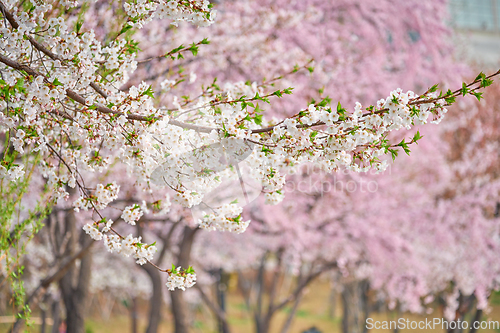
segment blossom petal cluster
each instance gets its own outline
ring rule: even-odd
[[[180,266],[170,271],[166,285],[167,285],[168,290],[173,291],[177,288],[184,291],[185,289],[193,286],[196,282],[196,276],[195,272],[191,273],[182,272]]]
[[[114,253],[119,253],[126,257],[132,256],[138,264],[142,265],[153,259],[153,255],[158,251],[155,245],[148,245],[141,243],[142,237],[135,237],[131,234],[124,238],[118,235],[110,234],[104,234],[103,239],[104,239],[104,243],[109,252]]]

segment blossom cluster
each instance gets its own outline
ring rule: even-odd
[[[216,11],[211,9],[210,1],[204,0],[199,1],[189,0],[164,0],[158,1],[141,0],[124,3],[124,9],[131,20],[127,23],[130,26],[141,28],[148,22],[152,21],[156,16],[160,19],[169,19],[173,21],[171,24],[177,26],[179,22],[186,21],[198,26],[207,26],[213,23],[216,15]]]
[[[182,271],[180,266],[175,269],[175,265],[171,270],[168,271],[169,274],[168,279],[166,284],[168,289],[172,291],[177,288],[184,291],[185,289],[193,286],[196,282],[196,275],[191,267],[186,270]]]
[[[89,195],[81,196],[73,203],[74,209],[77,213],[80,209],[87,210],[94,208],[97,209],[104,209],[110,203],[118,197],[119,185],[118,186],[115,180],[114,182],[107,184],[108,185],[97,184],[97,188],[94,195]]]
[[[220,231],[227,231],[232,232],[237,234],[242,233],[246,230],[250,222],[251,221],[242,221],[241,215],[243,208],[235,204],[224,204],[220,207],[215,209],[213,213],[207,214],[204,212],[204,217],[199,222],[199,226],[202,228],[213,231],[215,230]]]
[[[92,223],[88,223],[83,226],[83,230],[93,239],[97,241],[97,240],[101,240],[103,237],[103,233],[109,232],[114,222],[110,219],[104,219],[100,221]],[[99,224],[103,222],[104,226],[100,231],[99,228]]]
[[[108,234],[103,235],[104,243],[110,253],[119,253],[126,257],[132,256],[138,264],[142,265],[153,259],[153,255],[157,252],[156,246],[152,244],[148,245],[141,243],[142,237],[135,237],[131,234],[124,238],[118,235]]]
[[[134,206],[129,206],[125,207],[121,216],[122,219],[129,224],[133,225],[137,224],[136,223],[140,218],[143,214],[143,212],[140,206],[138,205],[132,205]]]
[[[24,175],[25,171],[23,170],[25,166],[21,165],[17,166],[13,166],[8,169],[1,165],[0,166],[0,179],[5,179],[8,181],[14,181],[20,178]]]

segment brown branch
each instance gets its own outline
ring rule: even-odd
[[[199,292],[202,299],[218,319],[225,322],[227,321],[226,315],[215,303],[211,301],[207,294],[203,291],[202,287],[198,284],[193,285],[198,291]]]
[[[297,298],[301,294],[302,290],[318,277],[325,272],[338,266],[337,265],[336,263],[330,263],[314,273],[311,274],[304,280],[298,285],[294,293],[283,300],[278,304],[271,309],[273,313],[274,312],[279,310],[286,306],[287,304]]]

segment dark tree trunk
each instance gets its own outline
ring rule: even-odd
[[[40,331],[41,333],[45,333],[46,331],[47,322],[46,324],[47,314],[47,310],[44,305],[42,308],[41,306],[41,324]]]
[[[62,291],[66,312],[66,317],[67,333],[85,333],[85,327],[84,323],[86,304],[88,299],[88,295],[91,267],[91,254],[88,254],[83,258],[81,260],[77,285],[74,287],[71,283],[72,274],[68,274],[61,280],[60,285]]]
[[[354,281],[344,285],[344,289],[342,292],[343,309],[342,332],[345,333],[367,333],[366,320],[368,316],[368,299],[367,295],[368,289],[368,283],[365,281]]]
[[[60,300],[58,299],[56,300],[54,300],[51,307],[52,316],[53,320],[53,324],[52,328],[51,333],[57,333],[59,332],[60,318],[61,318],[60,313]]]
[[[265,319],[267,318],[256,318],[256,333],[268,333],[269,331],[269,322]]]
[[[267,253],[262,256],[260,264],[256,279],[257,297],[257,306],[254,315],[255,324],[256,328],[256,333],[268,333],[269,326],[263,314],[263,297],[265,289],[264,277],[265,269],[265,265],[268,254]]]
[[[145,333],[157,333],[158,329],[161,319],[161,311],[163,300],[163,293],[162,291],[163,285],[161,280],[160,271],[151,265],[147,264],[141,266],[147,273],[151,280],[153,289],[151,297],[149,303],[149,323]]]
[[[175,329],[175,333],[189,333],[189,315],[186,303],[184,299],[184,292],[180,290],[176,290],[171,292],[170,291],[172,312],[174,317]],[[198,229],[193,229],[185,225],[181,243],[179,247],[179,254],[177,260],[177,266],[181,266],[183,268],[187,268],[189,264],[191,252],[195,234]]]
[[[481,309],[477,309],[474,317],[472,320],[470,325],[470,329],[469,333],[475,333],[479,330],[474,328],[474,323],[476,323],[477,321],[478,325],[480,321],[482,316],[482,311]]]
[[[475,300],[475,295],[465,296],[460,292],[458,299],[459,306],[456,311],[454,320],[456,324],[456,327],[452,329],[451,324],[447,332],[450,333],[464,333],[464,328],[462,324],[466,315],[472,311]],[[457,323],[460,322],[460,324]]]
[[[330,319],[334,319],[335,317],[336,309],[338,294],[338,290],[332,287],[330,293],[328,303],[328,316]]]
[[[131,333],[138,333],[138,321],[137,304],[137,300],[135,296],[134,295],[131,299],[130,309],[131,325]]]
[[[61,279],[59,284],[66,311],[66,324],[68,333],[85,333],[85,326],[84,320],[90,282],[92,258],[90,251],[80,259],[80,268],[76,267],[75,263]],[[65,233],[70,235],[67,249],[65,254],[68,256],[76,255],[78,243],[83,244],[89,242],[94,242],[81,232],[79,242],[78,239],[78,232],[76,228],[76,220],[73,210],[65,213]]]
[[[219,307],[222,313],[226,314],[226,291],[227,289],[229,276],[223,272],[221,267],[216,273],[218,278],[217,280],[216,287],[217,299]],[[229,333],[229,328],[226,320],[219,319],[218,322],[219,333]]]

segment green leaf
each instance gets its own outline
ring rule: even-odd
[[[446,97],[444,98],[445,100],[448,104],[452,104],[454,103],[456,99],[455,96],[450,96],[452,97]]]
[[[413,137],[412,140],[412,142],[418,143],[416,142],[422,138],[422,137],[420,133],[419,132],[418,130]]]
[[[482,96],[483,93],[481,92],[472,92],[472,93],[478,100],[479,101],[481,100]]]
[[[143,94],[152,98],[154,98],[154,96],[153,87],[149,86],[147,90],[143,92]]]
[[[437,84],[433,85],[433,86],[429,88],[429,92],[433,92],[437,91],[438,85],[439,84]]]
[[[77,34],[79,33],[83,24],[83,21],[82,20],[78,20],[76,23],[75,28]]]
[[[466,84],[464,81],[462,84],[461,92],[464,97],[468,92],[470,90],[468,89]]]
[[[263,116],[262,114],[258,114],[254,116],[254,122],[258,125],[262,125]]]
[[[154,98],[154,93],[152,87],[153,86],[149,86],[147,90],[146,91],[145,90],[143,94],[148,96],[152,98]]]
[[[319,103],[318,102],[318,106],[323,107],[324,107],[331,103],[331,98],[329,98],[328,96],[326,97]]]
[[[172,53],[170,54],[175,53],[176,53],[183,49],[184,47],[184,46],[182,43],[181,45],[176,48],[175,48],[168,53]]]
[[[188,50],[190,50],[192,52],[193,56],[197,56],[198,52],[198,47],[197,45],[193,43]]]
[[[398,155],[398,151],[394,149],[388,149],[388,150],[391,154],[393,161],[395,160],[395,159]]]
[[[279,90],[276,91],[271,94],[274,95],[280,98],[282,97],[282,92]]]
[[[56,78],[55,78],[52,83],[53,84],[57,86],[62,86],[63,84]]]
[[[318,133],[317,131],[312,131],[310,134],[310,141],[313,142],[314,142],[315,137],[319,134]]]
[[[484,88],[490,86],[493,82],[493,80],[491,79],[483,78],[482,77],[480,86]]]
[[[126,32],[131,29],[132,29],[132,26],[126,23],[125,24],[120,31],[119,34],[120,35]]]

